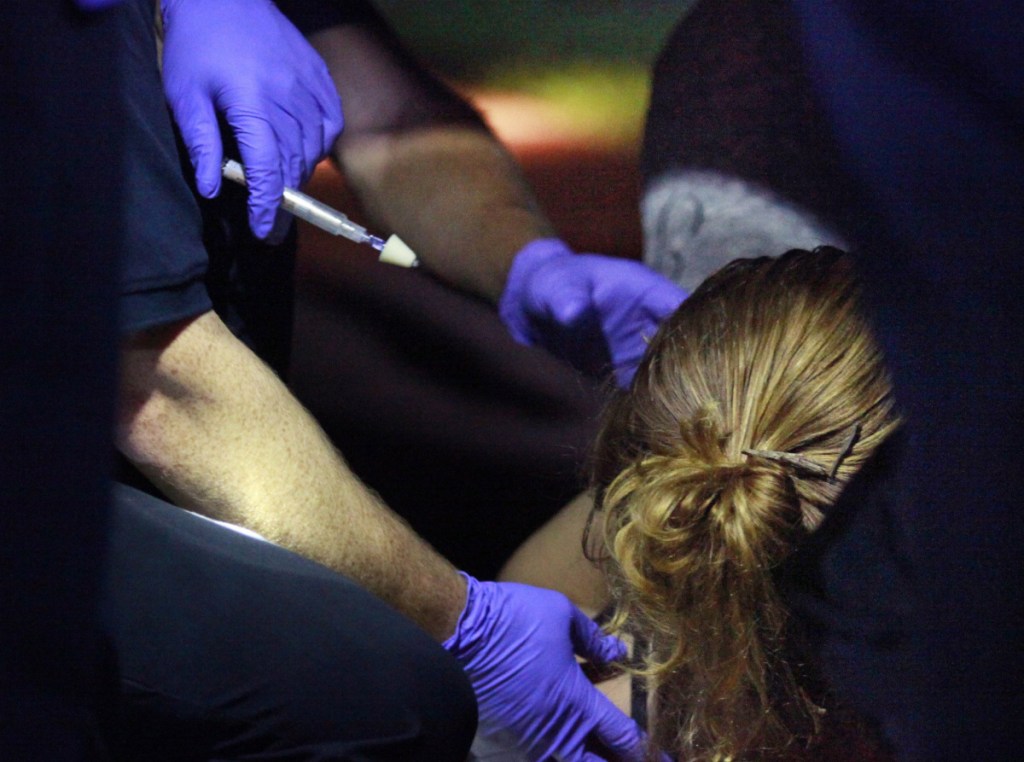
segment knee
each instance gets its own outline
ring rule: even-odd
[[[309,710],[302,721],[319,724],[313,734],[332,739],[328,746],[340,755],[323,759],[376,758],[463,762],[467,758],[477,724],[477,704],[469,680],[456,660],[414,624],[377,602],[366,601],[357,609],[346,612],[361,620],[361,626],[338,636],[316,670],[308,671],[301,692]],[[374,617],[366,616],[377,606]]]

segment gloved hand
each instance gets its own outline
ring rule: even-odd
[[[531,760],[542,760],[554,755],[564,762],[590,762],[604,758],[588,749],[602,748],[612,760],[639,762],[643,759],[645,739],[639,728],[590,683],[574,658],[574,653],[601,665],[625,657],[626,649],[619,639],[603,634],[597,625],[558,592],[512,583],[480,582],[465,574],[468,585],[467,603],[452,637],[443,644],[462,664],[474,688],[479,705],[480,729],[485,735],[509,741]]]
[[[689,295],[673,282],[637,262],[595,254],[576,254],[559,239],[538,239],[525,246],[514,259],[499,307],[501,318],[514,338],[522,344],[542,346],[591,375],[603,374],[611,364],[619,387],[628,386],[650,339],[664,319]]]
[[[202,196],[213,197],[220,191],[223,150],[215,113],[221,112],[236,136],[249,190],[249,221],[254,234],[263,239],[271,233],[285,184],[297,188],[310,176],[317,162],[330,150],[343,125],[340,100],[323,60],[270,0],[161,0],[164,31],[163,80],[167,98],[195,169],[197,187]]]

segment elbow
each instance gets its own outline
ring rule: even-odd
[[[141,332],[128,338],[121,347],[119,384],[115,424],[116,445],[123,455],[137,465],[161,466],[168,460],[177,444],[182,424],[200,394],[192,363],[181,361],[180,355],[195,342],[192,338],[197,326],[204,322],[200,318]]]
[[[126,378],[123,371],[118,395],[115,426],[115,442],[118,450],[129,460],[138,466],[158,466],[165,460],[169,447],[168,434],[172,427],[172,412],[170,403],[157,389],[138,383],[138,379]]]

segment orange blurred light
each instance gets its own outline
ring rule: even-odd
[[[519,92],[476,89],[461,92],[475,106],[501,141],[517,154],[545,152],[557,147],[575,147],[586,150],[622,150],[631,141],[623,138],[622,129],[610,129],[591,113],[557,101]]]

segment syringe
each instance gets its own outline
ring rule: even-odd
[[[338,235],[360,244],[365,243],[380,252],[380,261],[407,267],[414,267],[419,265],[418,258],[401,239],[393,235],[386,241],[367,232],[365,228],[353,222],[344,214],[295,189],[284,187],[282,206],[288,212],[333,235]],[[237,161],[229,159],[223,163],[222,173],[225,178],[242,185],[246,184],[243,167]]]

